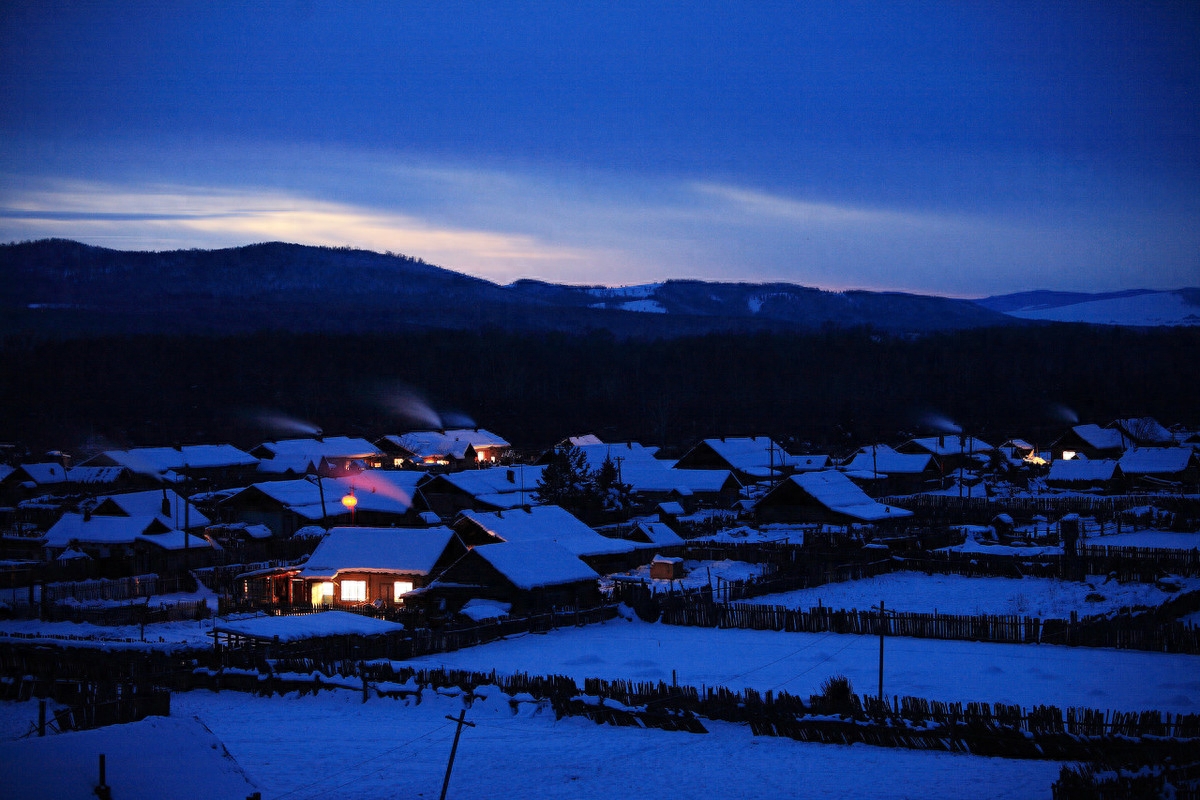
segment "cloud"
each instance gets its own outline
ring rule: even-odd
[[[123,240],[126,247],[144,246],[152,249],[227,246],[271,240],[330,246],[348,245],[374,250],[403,252],[481,276],[507,279],[517,270],[531,264],[567,265],[596,257],[582,248],[548,244],[531,235],[434,224],[413,215],[385,209],[321,200],[278,190],[236,190],[167,185],[124,187],[103,182],[56,182],[32,190],[8,193],[0,213],[0,228],[8,239],[59,236],[96,241]]]

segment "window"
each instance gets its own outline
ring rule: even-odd
[[[344,602],[366,602],[366,580],[355,581],[349,580],[343,580],[341,583],[341,600]]]
[[[414,586],[411,581],[394,581],[394,602],[398,603],[402,602],[402,595],[413,590]]]
[[[334,584],[331,582],[316,582],[312,584],[312,603],[314,607],[318,607],[332,603],[334,595]]]

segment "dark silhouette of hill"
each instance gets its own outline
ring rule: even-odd
[[[926,332],[1013,323],[1011,319],[968,301],[896,293],[830,292],[795,285],[669,281],[651,288],[649,296],[661,314],[625,310],[607,290],[520,281],[506,287],[444,269],[410,257],[342,248],[324,248],[274,242],[228,249],[151,252],[116,251],[65,240],[41,240],[0,246],[0,304],[7,322],[0,332],[63,336],[133,333],[241,333],[264,330],[361,332],[494,327],[514,331],[572,331],[607,330],[622,338],[687,336],[719,331],[744,332],[867,326],[886,332]]]

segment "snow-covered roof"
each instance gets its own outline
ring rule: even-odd
[[[293,616],[265,616],[234,620],[216,619],[212,629],[218,633],[230,633],[242,636],[269,640],[277,637],[282,641],[295,641],[308,638],[341,635],[358,635],[369,636],[400,632],[404,629],[403,625],[344,611],[327,611],[318,613]]]
[[[578,446],[585,458],[589,469],[597,470],[608,457],[617,465],[622,482],[629,484],[634,492],[655,493],[667,493],[677,490],[686,495],[698,492],[714,493],[720,491],[729,480],[731,473],[727,470],[702,470],[674,469],[672,463],[655,458],[657,448],[644,446],[634,442],[607,444],[600,443]]]
[[[470,520],[491,535],[505,542],[555,541],[577,556],[593,556],[633,552],[635,548],[631,542],[604,537],[559,506],[534,506],[529,508],[492,512],[463,511],[460,517]]]
[[[316,474],[319,470],[320,463],[322,459],[319,457],[300,454],[302,455],[283,455],[260,460],[256,471],[265,475],[284,475],[290,472],[295,475]]]
[[[603,444],[602,440],[594,434],[586,434],[582,435],[569,437],[566,442],[574,446],[580,447]]]
[[[820,471],[803,473],[791,476],[787,480],[798,486],[819,503],[835,513],[866,522],[872,522],[911,516],[912,512],[876,502],[868,496],[844,474],[834,471]]]
[[[339,572],[345,571],[428,575],[456,534],[445,526],[434,528],[367,528],[349,527],[333,528],[321,541],[306,563],[300,575],[306,578],[332,578]]]
[[[861,448],[851,460],[843,464],[844,469],[855,472],[893,474],[920,474],[929,469],[933,456],[929,453],[908,454],[899,452],[885,444]]]
[[[368,511],[404,515],[411,509],[415,484],[423,477],[423,473],[411,472],[370,470],[350,477],[302,479],[260,482],[242,490],[224,502],[231,503],[251,489],[266,495],[291,511],[307,519],[318,520],[343,514],[342,498],[352,491],[357,501],[357,512]]]
[[[484,448],[506,448],[512,445],[498,435],[484,429],[463,428],[442,430],[414,431],[399,435],[391,435],[382,437],[389,443],[410,453],[416,458],[432,458],[442,456],[451,456],[458,459],[463,457],[468,446],[473,447],[477,451]]]
[[[544,587],[599,579],[599,575],[567,548],[556,542],[546,539],[519,542],[506,542],[475,547],[473,552],[493,567],[519,589],[528,590]]]
[[[20,469],[33,481],[39,485],[48,485],[68,482],[67,470],[55,461],[47,463],[28,463],[20,465]]]
[[[195,549],[212,548],[212,543],[205,538],[192,534],[187,534],[181,530],[172,530],[159,533],[138,535],[137,541],[149,543],[166,550],[177,551],[187,549]]]
[[[1071,459],[1069,460],[1056,460],[1052,462],[1045,480],[1053,482],[1098,482],[1109,481],[1113,479],[1119,462],[1112,459],[1097,460]]]
[[[141,536],[153,530],[162,530],[164,526],[154,515],[122,516],[106,516],[94,515],[85,520],[83,515],[69,512],[63,515],[46,533],[45,545],[50,548],[65,548],[73,541],[92,544],[119,545],[131,544]]]
[[[671,547],[683,545],[685,541],[674,531],[663,522],[642,522],[637,525],[637,529],[647,538],[652,546],[659,547]]]
[[[1076,435],[1091,447],[1098,450],[1123,450],[1127,444],[1120,430],[1113,428],[1103,428],[1094,424],[1083,424],[1070,428]]]
[[[754,437],[733,437],[706,439],[702,442],[733,468],[750,475],[758,477],[770,477],[772,468],[778,469],[796,465],[798,458],[787,453],[769,437],[763,436]]]
[[[435,476],[431,481],[444,482],[473,497],[489,495],[519,495],[510,507],[530,502],[544,471],[545,466],[530,466],[516,465],[508,467],[494,467],[483,469],[448,473]],[[490,501],[494,506],[506,507]]]
[[[273,458],[282,456],[291,458],[300,457],[319,459],[323,458],[358,459],[381,455],[380,451],[368,441],[357,437],[333,436],[333,437],[289,439],[263,443],[255,450],[268,457]]]
[[[259,459],[229,444],[213,445],[187,445],[179,447],[151,447],[104,451],[100,458],[125,467],[136,473],[160,477],[169,472],[184,472],[188,469],[204,469],[255,465]]]
[[[210,525],[212,521],[206,516],[192,503],[187,503],[185,512],[185,505],[179,494],[172,490],[147,490],[143,491],[106,495],[97,499],[100,505],[111,504],[129,516],[149,515],[156,516],[169,527],[182,527],[185,523],[192,528]],[[168,514],[163,513],[163,500],[165,496],[170,510]]]
[[[1125,418],[1114,420],[1108,427],[1118,429],[1136,444],[1170,445],[1174,443],[1173,434],[1152,417],[1142,417],[1138,418]]]
[[[1190,461],[1196,457],[1194,451],[1189,447],[1147,447],[1127,450],[1118,462],[1123,472],[1129,475],[1154,474],[1169,474],[1181,472],[1187,468]]]

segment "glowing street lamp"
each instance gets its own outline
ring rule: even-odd
[[[358,501],[353,492],[353,488],[351,488],[347,494],[342,497],[341,502],[344,507],[351,512],[351,524],[355,525],[355,509],[358,503]]]

